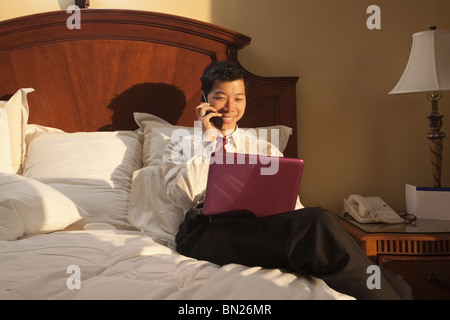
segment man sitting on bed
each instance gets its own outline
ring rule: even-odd
[[[298,201],[295,211],[259,218],[253,218],[216,222],[212,223],[195,210],[189,210],[203,200],[207,180],[209,153],[194,156],[203,157],[202,162],[194,161],[192,157],[173,150],[182,150],[186,147],[178,144],[194,143],[194,138],[168,144],[163,161],[166,192],[172,203],[186,212],[185,220],[180,226],[176,237],[177,251],[184,255],[222,265],[232,263],[269,268],[283,268],[295,273],[315,276],[324,280],[331,288],[359,299],[411,299],[411,290],[399,277],[385,270],[381,269],[381,288],[368,289],[367,281],[371,274],[367,272],[368,266],[373,264],[365,255],[340,225],[336,215],[321,208],[303,208]],[[228,152],[245,153],[245,144],[241,142],[245,134],[236,124],[244,115],[246,105],[247,83],[246,76],[242,69],[230,62],[221,61],[212,64],[205,70],[201,78],[203,91],[208,101],[201,104],[196,108],[197,117],[202,124],[204,150],[214,151],[217,147],[222,148],[223,137],[228,138],[224,148]],[[211,117],[222,117],[223,126],[220,131],[211,124]],[[271,153],[277,155],[282,154],[272,144]]]

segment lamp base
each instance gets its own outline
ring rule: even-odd
[[[440,188],[441,186],[441,173],[442,157],[443,143],[443,139],[441,138],[430,138],[429,142],[431,154],[431,160],[432,168],[434,183],[434,187],[436,188]]]
[[[430,93],[429,97],[432,103],[432,113],[428,116],[429,122],[429,126],[431,130],[426,136],[429,140],[430,145],[431,157],[432,168],[434,181],[434,187],[441,188],[441,172],[442,158],[443,142],[443,138],[445,138],[445,133],[440,132],[442,125],[442,118],[443,116],[439,114],[438,109],[438,101],[440,100],[441,96],[438,90]]]

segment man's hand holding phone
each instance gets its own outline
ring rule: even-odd
[[[213,108],[206,111],[205,115],[207,115],[212,112],[214,112],[218,115],[210,117],[210,121],[214,126],[214,127],[220,130],[222,129],[223,123],[222,115],[219,113]],[[202,103],[208,103],[208,100],[203,91],[202,94]]]
[[[218,132],[216,131],[220,129],[215,126],[213,121],[217,122],[218,118],[222,123],[221,114],[216,112],[216,110],[208,103],[203,103],[197,107],[196,110],[198,120],[202,122],[202,128],[204,140],[210,140],[212,141],[216,139]],[[221,123],[217,124],[221,127]]]
[[[218,113],[216,109],[208,102],[206,96],[202,91],[202,104],[197,107],[196,110],[198,120],[202,122],[202,129],[205,139],[210,140],[215,140],[217,136],[217,130],[221,130],[223,123],[222,114]]]

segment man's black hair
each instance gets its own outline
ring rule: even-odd
[[[230,61],[218,61],[214,62],[205,69],[200,79],[202,83],[201,89],[207,96],[212,89],[216,80],[223,81],[233,81],[241,79],[244,81],[245,89],[245,94],[247,94],[248,86],[248,82],[246,72],[240,67],[236,64]]]

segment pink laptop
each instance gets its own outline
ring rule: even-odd
[[[203,211],[205,215],[239,215],[243,212],[250,212],[259,217],[271,215],[294,210],[299,190],[304,164],[302,159],[227,153],[221,162],[220,157],[212,158],[210,164]]]

